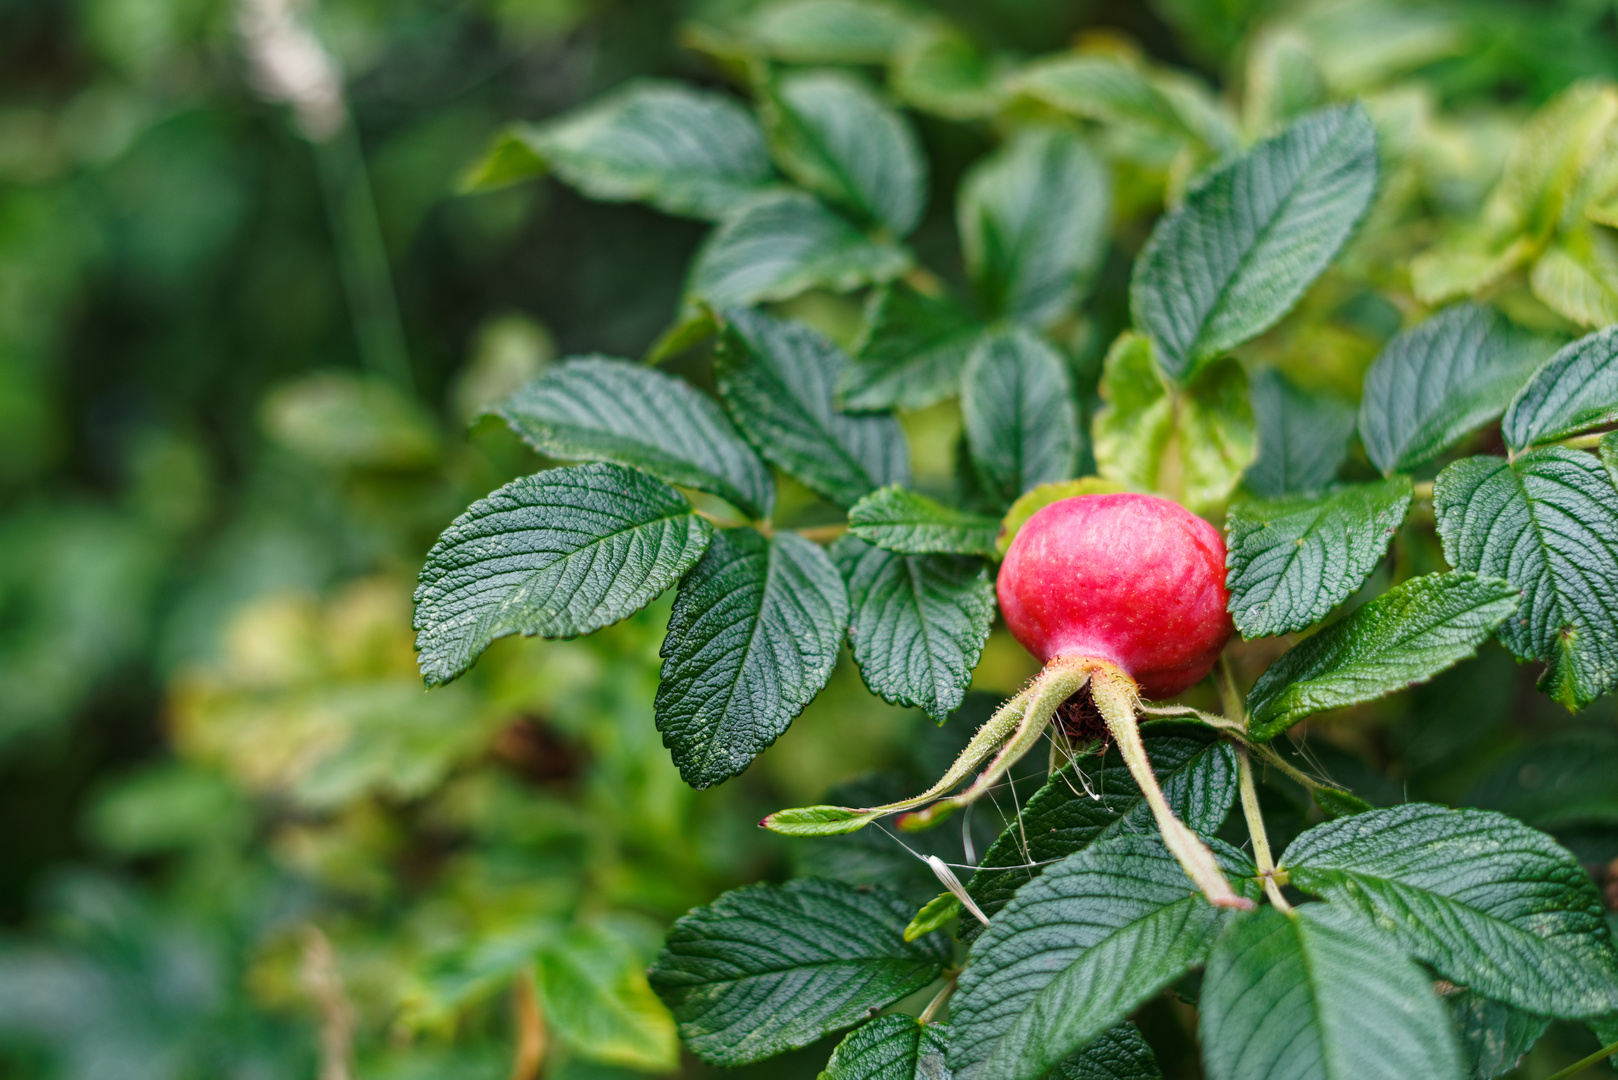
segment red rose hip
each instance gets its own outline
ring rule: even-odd
[[[1060,656],[1107,660],[1134,677],[1145,697],[1164,698],[1178,694],[1207,675],[1234,630],[1227,608],[1224,541],[1214,527],[1170,500],[1141,494],[1103,494],[1072,497],[1043,507],[1026,522],[1010,546],[998,576],[997,591],[1001,611],[1014,638],[1044,663]]]

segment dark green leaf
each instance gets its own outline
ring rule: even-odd
[[[949,959],[948,944],[935,936],[907,944],[901,937],[911,909],[901,898],[879,887],[853,885],[811,878],[776,885],[753,885],[726,893],[711,906],[698,908],[676,921],[650,973],[652,986],[674,1014],[682,1040],[703,1061],[717,1065],[743,1065],[810,1044],[826,1034],[864,1019],[869,1009],[883,1007],[926,986],[938,976]]]
[[[915,25],[914,16],[897,6],[876,0],[778,0],[760,7],[747,23],[748,36],[775,58],[794,64],[884,64]]]
[[[1618,327],[1609,327],[1570,343],[1555,353],[1520,390],[1510,404],[1501,426],[1507,446],[1519,451],[1535,444],[1549,442],[1618,420]]]
[[[1415,577],[1298,644],[1261,674],[1247,698],[1250,734],[1257,740],[1269,740],[1301,720],[1317,712],[1373,700],[1427,679],[1472,654],[1496,627],[1516,609],[1518,590],[1506,581],[1461,572]]]
[[[1317,622],[1358,589],[1382,557],[1409,508],[1413,493],[1409,478],[1400,476],[1377,483],[1349,486],[1323,496],[1236,503],[1228,516],[1229,545],[1227,558],[1230,610],[1238,629],[1247,639],[1299,631]]]
[[[890,703],[919,707],[940,723],[960,705],[987,638],[995,607],[995,584],[982,560],[948,555],[903,555],[874,546],[853,535],[843,535],[830,552],[847,582],[850,607],[849,641],[867,687]]]
[[[962,554],[997,558],[996,540],[1001,524],[999,519],[963,512],[898,486],[888,486],[871,493],[849,510],[850,531],[861,538],[889,550],[909,554]]]
[[[1494,457],[1472,457],[1453,463],[1438,476],[1433,493],[1437,525],[1448,561],[1458,569],[1504,577],[1523,592],[1520,609],[1499,630],[1500,639],[1521,659],[1548,662],[1539,687],[1570,708],[1580,708],[1618,684],[1618,505],[1611,480],[1591,455],[1553,446],[1524,453],[1513,462]]]
[[[1489,811],[1459,811],[1418,803],[1366,813],[1317,826],[1292,841],[1281,861],[1294,885],[1358,912],[1407,951],[1459,986],[1527,1011],[1553,1016],[1592,1017],[1618,1010],[1618,965],[1603,917],[1600,893],[1574,857],[1547,835]]]
[[[1299,907],[1289,916],[1269,906],[1231,920],[1210,956],[1199,1003],[1201,1040],[1208,1080],[1368,1080],[1372,1078],[1420,1077],[1424,1080],[1462,1080],[1461,1062],[1449,1021],[1425,974],[1380,935],[1356,921],[1342,919],[1334,904],[1312,904]]]
[[[968,274],[988,315],[1045,327],[1068,313],[1087,292],[1108,247],[1112,184],[1105,164],[1078,136],[1062,128],[1028,128],[971,170],[962,181],[958,205],[958,227]]]
[[[913,229],[926,203],[926,163],[913,129],[857,76],[836,70],[794,71],[780,76],[764,95],[763,111],[772,151],[783,170],[805,187],[832,202],[846,206],[871,223],[882,225],[901,237]]]
[[[947,1080],[948,1073],[945,1062],[948,1038],[948,1029],[940,1025],[922,1025],[910,1016],[894,1015],[878,1018],[852,1032],[837,1045],[818,1080]]]
[[[1465,1076],[1470,1080],[1490,1080],[1512,1070],[1548,1027],[1549,1020],[1485,998],[1468,990],[1458,989],[1444,998],[1454,1028],[1458,1036]]]
[[[1157,343],[1165,372],[1176,381],[1185,379],[1201,366],[1277,323],[1333,259],[1368,208],[1375,191],[1378,165],[1375,132],[1363,107],[1353,104],[1323,111],[1300,120],[1233,161],[1208,173],[1177,207],[1159,221],[1134,267],[1130,303],[1136,325]]]
[[[881,411],[895,408],[918,409],[959,394],[961,375],[973,345],[984,331],[982,325],[951,298],[926,296],[902,281],[873,292],[867,307],[860,339],[855,345],[855,361],[844,371],[838,386],[838,403],[851,411]]]
[[[1123,835],[1095,844],[1055,865],[1023,889],[978,939],[952,1005],[951,1064],[956,1080],[1034,1080],[1123,1020],[1132,1010],[1202,961],[1227,914],[1209,905],[1155,835]],[[1254,872],[1237,851],[1215,843],[1229,872],[1237,878]],[[1252,882],[1237,882],[1251,893]]]
[[[887,416],[849,416],[835,411],[831,391],[849,362],[847,356],[829,340],[802,324],[779,320],[756,311],[737,309],[726,312],[727,327],[721,345],[718,373],[719,391],[741,430],[765,457],[839,505],[851,506],[875,488],[891,483],[906,484],[909,478],[908,445],[896,421]]]
[[[1048,1080],[1161,1080],[1162,1075],[1153,1052],[1133,1023],[1126,1022],[1109,1030],[1084,1049],[1061,1063],[1050,1075]]]
[[[711,786],[739,773],[781,734],[830,677],[848,618],[848,602],[843,582],[823,550],[795,534],[782,532],[769,541],[749,528],[717,532],[705,555],[680,584],[661,651],[663,661],[655,705],[656,724],[684,779],[694,787]]]
[[[1081,438],[1071,376],[1065,361],[1053,348],[1025,331],[1009,330],[983,338],[973,350],[963,380],[962,406],[965,431],[979,478],[1001,507],[1009,506],[1020,494],[1038,485],[1071,477],[1076,466]]]
[[[496,411],[523,438],[541,452],[556,458],[599,459],[646,471],[666,481],[718,495],[756,518],[769,516],[775,492],[769,471],[735,430],[718,405],[685,382],[639,363],[589,356],[555,365],[502,403]]]
[[[1587,826],[1618,825],[1618,785],[1612,781],[1618,774],[1618,732],[1601,728],[1571,731],[1513,751],[1469,791],[1467,803],[1498,810],[1535,827],[1559,832]]]
[[[1255,372],[1250,381],[1251,405],[1258,433],[1258,456],[1243,476],[1244,486],[1264,498],[1319,492],[1332,482],[1348,451],[1348,444],[1354,429],[1354,410],[1351,404],[1332,395],[1308,393],[1293,386],[1278,370],[1267,368]]]
[[[466,671],[491,641],[513,634],[559,638],[584,635],[635,613],[676,581],[701,558],[712,531],[708,523],[692,514],[686,498],[650,476],[609,463],[549,470],[515,480],[470,507],[446,529],[428,555],[414,596],[419,666],[429,686],[444,684]]]
[[[1113,836],[1148,833],[1155,828],[1151,811],[1115,748],[1108,748],[1105,754],[1086,753],[1060,770],[1028,801],[1019,820],[1013,822],[990,847],[968,883],[968,893],[991,918],[1010,901],[1015,891],[1042,873],[1042,864],[1049,864]],[[1151,723],[1142,730],[1148,756],[1174,814],[1199,833],[1212,835],[1224,821],[1237,795],[1237,772],[1233,750],[1204,725],[1177,723]]]
[[[645,201],[670,213],[717,220],[732,212],[738,204],[770,187],[773,178],[761,128],[748,110],[732,98],[671,82],[638,81],[556,120],[516,131],[534,153],[565,181],[593,198],[611,201]]]
[[[1369,458],[1385,474],[1409,470],[1438,456],[1467,434],[1499,417],[1518,390],[1555,347],[1555,342],[1516,327],[1492,309],[1467,302],[1442,311],[1390,340],[1366,375],[1358,425]]]
[[[912,263],[909,254],[892,242],[873,239],[805,192],[791,192],[752,200],[736,210],[716,228],[696,255],[686,287],[688,296],[717,308],[789,299],[813,287],[845,292],[870,283],[887,281],[904,273]]]

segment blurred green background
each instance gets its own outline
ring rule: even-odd
[[[719,81],[677,41],[682,23],[740,18],[745,0],[321,0],[299,10],[341,69],[353,127],[316,146],[255,70],[240,6],[221,0],[0,0],[0,1076],[81,1078],[300,1077],[353,1053],[358,1077],[519,1077],[536,1032],[523,990],[494,977],[502,950],[541,948],[541,990],[581,1002],[581,1017],[549,1016],[545,1076],[601,1079],[668,1070],[667,1024],[639,975],[670,919],[730,886],[803,869],[885,881],[926,900],[938,887],[882,836],[826,854],[760,834],[755,820],[877,767],[900,772],[887,785],[930,778],[973,725],[960,715],[942,730],[867,695],[847,662],[818,702],[745,777],[704,793],[684,788],[652,728],[650,706],[667,600],[612,630],[572,643],[501,641],[466,679],[427,696],[413,667],[409,597],[417,567],[436,533],[470,501],[541,462],[501,429],[473,418],[555,356],[585,351],[637,357],[669,322],[701,227],[636,206],[594,204],[549,181],[461,197],[456,181],[505,122],[555,115],[637,74]],[[1598,870],[1618,853],[1618,744],[1610,700],[1571,720],[1531,695],[1531,677],[1493,647],[1483,660],[1381,710],[1364,710],[1315,753],[1374,802],[1424,797],[1498,804],[1556,832]],[[1581,76],[1618,72],[1617,8],[1608,0],[1433,6],[1468,36],[1421,74],[1437,102],[1503,144],[1525,111]],[[1127,35],[1155,58],[1231,84],[1252,31],[1284,6],[1255,0],[941,0],[935,5],[995,52],[1025,56],[1064,49],[1079,34]],[[916,246],[931,261],[955,250],[949,206],[959,170],[992,142],[973,126],[918,118],[935,169],[934,204]],[[966,710],[984,710],[1032,668],[997,634]],[[949,415],[909,418],[924,472],[948,473]],[[1558,1027],[1523,1075],[1543,1075],[1587,1049],[1587,1034]],[[1122,323],[1127,260],[1115,259],[1096,305],[1101,326]],[[1185,1050],[1168,1068],[1195,1069],[1182,1019],[1165,1006],[1148,1035]],[[1455,199],[1477,201],[1498,170],[1499,154],[1483,156]],[[1527,765],[1503,764],[1528,729],[1558,733]],[[814,1075],[825,1048],[769,1065],[756,1075]],[[845,300],[809,297],[799,307],[832,326],[850,313]]]

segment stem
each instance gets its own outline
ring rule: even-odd
[[[946,984],[928,1004],[918,1019],[918,1023],[924,1026],[933,1022],[939,1012],[952,995],[958,985],[959,971],[954,971],[948,974]]]
[[[539,1002],[533,974],[528,970],[519,975],[514,985],[514,1007],[517,1036],[515,1053],[509,1080],[534,1080],[539,1076],[548,1041],[544,1015]]]
[[[1618,1055],[1618,1041],[1606,1046],[1589,1056],[1548,1077],[1547,1080],[1568,1080],[1582,1070],[1598,1063],[1603,1059],[1611,1056]]]
[[[1433,481],[1421,481],[1413,484],[1413,494],[1415,500],[1425,502],[1431,502],[1433,497],[1434,485]]]
[[[795,530],[801,537],[815,543],[822,544],[830,543],[836,540],[848,530],[848,525],[844,523],[833,524],[800,528]]]
[[[1219,676],[1217,681],[1222,707],[1227,718],[1236,722],[1245,731],[1247,718],[1244,699],[1237,689],[1232,669],[1227,654],[1221,653],[1218,663]]]
[[[1558,441],[1554,445],[1575,449],[1594,449],[1598,447],[1601,440],[1608,432],[1596,432],[1583,435],[1575,436]]]
[[[1289,914],[1293,908],[1281,892],[1276,876],[1276,870],[1258,800],[1250,756],[1245,746],[1238,745],[1236,749],[1243,811],[1253,844],[1256,863],[1262,877],[1266,892],[1274,907]]]
[[[1095,702],[1129,770],[1152,810],[1165,844],[1210,903],[1217,907],[1251,909],[1252,902],[1236,895],[1207,845],[1173,814],[1152,769],[1143,744],[1135,711],[1138,691],[1133,679],[1110,662],[1080,661],[1093,665],[1091,684]]]

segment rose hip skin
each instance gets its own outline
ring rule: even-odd
[[[1050,504],[1033,515],[1017,534],[1001,566],[997,583],[999,606],[1013,637],[1044,663],[1058,656],[1099,658],[1116,664],[1137,681],[1145,698],[1168,698],[1186,689],[1209,673],[1234,628],[1228,613],[1224,539],[1214,527],[1170,500],[1136,493],[1075,496]]]

